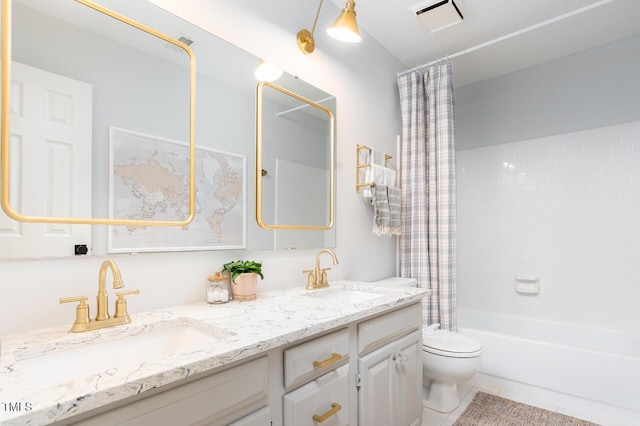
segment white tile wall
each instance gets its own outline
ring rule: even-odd
[[[593,325],[640,332],[640,319],[636,307],[640,294],[640,128],[640,121],[624,124],[457,152],[458,208],[458,307]],[[514,277],[518,274],[540,276],[542,292],[537,296],[522,296],[514,291]]]

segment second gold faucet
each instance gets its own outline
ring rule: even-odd
[[[307,281],[306,289],[309,290],[315,289],[324,288],[329,286],[329,284],[326,271],[332,268],[320,268],[320,259],[323,253],[327,253],[331,256],[333,261],[333,265],[339,264],[336,254],[330,249],[321,249],[316,256],[315,266],[315,270],[305,270],[302,272],[308,274]]]

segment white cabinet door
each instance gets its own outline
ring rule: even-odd
[[[313,381],[308,383],[297,389],[284,395],[283,412],[285,426],[316,426],[320,424],[324,426],[344,426],[349,425],[350,410],[349,403],[349,365],[345,365],[326,374]]]
[[[395,367],[396,377],[396,389],[397,425],[402,426],[408,425],[415,426],[421,424],[423,407],[422,402],[422,352],[421,331],[418,330],[400,339],[395,343],[396,353]]]
[[[92,120],[92,85],[18,63],[12,62],[10,159],[11,163],[10,202],[14,211],[25,216],[91,217],[91,164]],[[90,248],[91,225],[24,223],[16,222],[0,210],[0,258],[12,258],[74,255],[74,244],[87,244]]]
[[[358,362],[361,386],[359,393],[359,424],[369,426],[388,426],[395,425],[396,411],[395,405],[392,401],[395,396],[395,366],[392,358],[394,354],[394,344],[389,344],[361,358]]]
[[[228,425],[229,426],[267,426],[271,424],[270,415],[270,407],[263,407],[263,408],[252,413]]]
[[[421,331],[416,330],[359,359],[360,388],[359,393],[359,424],[363,426],[375,425],[386,426],[413,426],[420,425],[422,420],[422,364]]]

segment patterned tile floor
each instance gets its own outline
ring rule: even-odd
[[[429,409],[425,407],[423,413],[423,426],[451,426],[471,401],[478,390],[516,401],[590,421],[605,426],[640,426],[640,412],[634,412],[576,397],[498,378],[493,376],[478,374],[473,380],[458,386],[461,403],[455,410],[449,413],[440,413]]]

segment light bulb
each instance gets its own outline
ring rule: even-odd
[[[259,81],[264,81],[271,82],[276,80],[282,76],[283,70],[268,62],[261,61],[254,73],[255,78]]]

